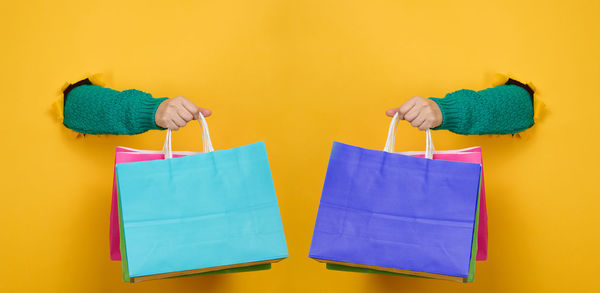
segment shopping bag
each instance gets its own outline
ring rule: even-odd
[[[404,276],[411,277],[444,279],[461,282],[474,282],[476,258],[472,256],[479,252],[478,247],[478,231],[481,231],[478,227],[480,220],[479,214],[480,208],[478,203],[477,211],[475,219],[475,223],[471,255],[468,277],[466,278],[455,278],[451,276],[445,276],[441,275],[428,277],[421,272],[410,272],[404,271],[402,273],[380,270],[376,268],[366,268],[365,266],[357,267],[359,266],[345,265],[330,261],[328,262],[324,261],[328,270],[342,271],[346,272],[367,273]]]
[[[128,265],[127,256],[125,252],[122,258],[122,277],[125,282],[137,282],[147,280],[157,279],[164,278],[178,278],[185,277],[200,276],[229,273],[250,272],[254,271],[267,270],[271,269],[271,263],[262,263],[254,265],[234,267],[211,271],[202,272],[185,274],[169,274],[163,275],[147,276],[141,279],[139,278],[130,278],[128,269]],[[117,205],[118,223],[120,231],[123,231],[122,227],[122,223],[120,215],[120,207]],[[124,251],[125,247],[123,233],[120,233],[119,237],[120,245]]]
[[[123,163],[146,161],[155,160],[161,160],[165,158],[165,151],[164,146],[162,151],[140,150],[124,147],[117,147],[115,155],[115,170],[114,168],[112,195],[110,217],[109,239],[110,247],[110,256],[111,260],[121,260],[118,217],[117,193],[116,170],[116,164]],[[173,152],[173,157],[179,157],[198,153],[196,152]]]
[[[370,150],[335,142],[332,150],[318,213],[309,256],[322,262],[413,275],[465,282],[473,279],[475,258],[477,250],[477,224],[481,164],[437,160],[433,159],[433,143],[427,144],[424,158],[393,153],[395,127],[398,119],[396,115],[392,121],[385,151]],[[427,131],[428,141],[431,142],[429,130]]]
[[[121,246],[124,280],[132,282],[210,272],[221,270],[273,263],[288,257],[287,248],[264,143],[262,142],[226,150],[213,151],[205,120],[200,119],[203,130],[203,141],[208,152],[174,158],[170,146],[171,132],[167,130],[166,149],[166,159],[140,162],[120,163],[116,165],[119,220],[121,227]]]
[[[484,178],[482,167],[479,206],[477,249],[476,261],[482,261],[487,260],[488,242],[488,222],[486,202]],[[482,152],[481,147],[473,147],[456,150],[452,150],[436,151],[433,147],[430,132],[427,136],[427,140],[426,145],[431,147],[434,160],[443,160],[460,162],[475,163],[483,165]],[[388,133],[388,140],[391,144],[386,143],[385,151],[394,152],[393,138],[395,138],[395,127],[390,129],[391,133]],[[421,151],[409,151],[407,152],[399,152],[397,153],[418,157],[425,157],[425,152]],[[393,119],[393,123],[397,122]]]
[[[117,195],[116,172],[113,177],[113,188],[110,218],[110,244],[111,260],[121,260],[120,243],[120,234],[117,199]],[[164,159],[166,150],[164,146],[162,151],[140,150],[124,147],[116,147],[115,164],[120,163],[155,160]],[[186,276],[206,275],[228,273],[245,272],[263,270],[268,270],[272,267],[270,263],[244,267],[219,270],[195,274]],[[173,157],[179,157],[199,153],[197,152],[189,152],[181,151],[177,152],[173,151]],[[128,262],[125,258],[123,261]]]

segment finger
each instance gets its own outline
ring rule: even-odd
[[[202,113],[203,116],[206,117],[210,116],[212,113],[212,111],[208,109],[200,108],[199,107],[199,112]]]
[[[432,126],[432,122],[430,120],[426,119],[418,128],[423,131],[431,128]]]
[[[194,119],[195,118],[194,113],[192,113],[187,109],[183,107],[181,107],[177,109],[177,113],[181,119],[182,118],[184,121],[188,122]]]
[[[399,118],[402,119],[406,120],[405,118],[407,113],[408,113],[415,107],[417,100],[418,99],[412,98],[399,107],[398,112],[399,114]]]
[[[412,126],[415,127],[419,127],[424,123],[426,119],[426,115],[424,113],[420,113],[411,123]]]
[[[172,121],[168,121],[166,124],[167,128],[174,131],[179,129],[179,127]]]
[[[174,115],[171,121],[179,127],[183,127],[184,126],[188,123],[187,122],[177,115]]]
[[[386,115],[390,117],[393,117],[399,110],[399,108],[392,108],[394,109],[390,109],[386,111]]]
[[[419,114],[420,113],[420,109],[417,107],[413,107],[404,115],[403,119],[409,122],[412,122]]]
[[[199,108],[192,102],[187,99],[182,99],[182,105],[193,115],[194,119],[196,119],[198,118]]]

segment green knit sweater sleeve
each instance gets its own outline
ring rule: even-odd
[[[153,98],[150,94],[133,89],[123,91],[119,91],[95,85],[82,85],[74,88],[65,96],[64,113],[64,119],[63,124],[67,127],[78,132],[86,134],[138,134],[153,129],[163,129],[155,124],[155,113],[161,102],[168,98]]]
[[[452,93],[447,94],[444,98],[429,98],[438,104],[441,110],[443,117],[442,124],[433,130],[446,129],[459,134],[512,134],[517,133],[529,128],[534,124],[533,115],[533,106],[532,99],[528,91],[521,87],[516,85],[502,85],[479,91],[475,91],[463,89]]]

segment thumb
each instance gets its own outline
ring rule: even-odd
[[[200,114],[204,116],[205,117],[207,117],[211,115],[212,113],[212,111],[208,109],[200,108],[199,107],[199,111],[198,115],[200,115]],[[200,117],[195,117],[198,118]]]
[[[392,117],[398,112],[399,108],[392,108],[394,109],[390,109],[386,111],[386,115],[390,117]]]

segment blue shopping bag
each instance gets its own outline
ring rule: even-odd
[[[206,152],[172,159],[170,131],[168,131],[164,149],[166,159],[150,161],[117,164],[116,168],[119,199],[120,219],[122,230],[122,251],[126,256],[124,263],[124,280],[138,281],[206,272],[279,261],[288,256],[284,233],[264,143],[261,142],[226,150],[213,151],[205,120],[201,118],[204,148]]]
[[[332,149],[313,235],[309,256],[322,262],[459,281],[467,281],[471,265],[475,260],[474,238],[481,169],[481,164],[433,160],[433,147],[429,131],[425,159],[393,152],[396,124],[398,120],[396,116],[392,121],[385,151],[371,150],[335,142]]]

